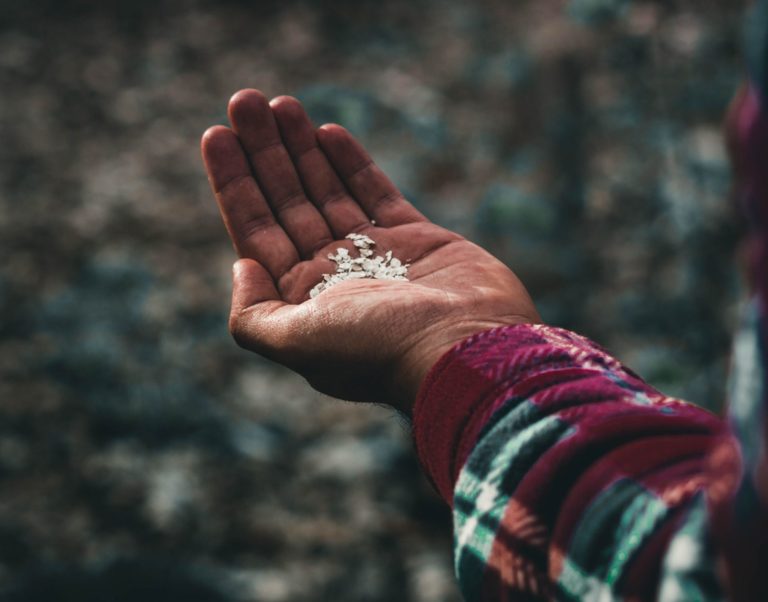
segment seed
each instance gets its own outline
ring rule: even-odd
[[[328,258],[336,263],[336,272],[332,274],[324,274],[321,281],[310,290],[310,297],[313,298],[337,283],[352,279],[361,279],[366,278],[388,280],[407,281],[408,264],[404,264],[398,259],[394,257],[391,250],[387,251],[384,256],[374,256],[372,248],[376,243],[368,236],[356,233],[351,233],[346,238],[351,240],[358,251],[359,256],[354,258],[350,256],[349,251],[343,247],[338,248],[335,254],[328,254]]]

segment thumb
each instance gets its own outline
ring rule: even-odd
[[[229,321],[229,329],[236,342],[241,346],[267,355],[279,343],[280,321],[276,315],[281,309],[286,309],[287,305],[282,299],[270,274],[261,264],[252,259],[240,259],[233,265],[233,287],[231,309]]]

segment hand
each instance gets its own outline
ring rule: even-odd
[[[431,223],[407,201],[354,138],[339,125],[324,125],[316,131],[297,99],[279,96],[270,103],[257,90],[242,90],[228,104],[232,129],[215,125],[203,134],[202,151],[209,177],[228,232],[241,259],[235,265],[230,329],[238,344],[300,372],[318,391],[349,400],[388,403],[408,414],[424,377],[441,355],[465,337],[497,326],[539,321],[539,317],[523,285],[507,267],[484,250],[456,234]],[[374,239],[376,256],[391,250],[394,256],[409,264],[408,282],[366,279],[341,282],[310,300],[309,291],[328,273],[334,273],[336,266],[327,256],[340,247],[354,248],[345,236],[355,231]]]

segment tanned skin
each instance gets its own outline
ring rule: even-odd
[[[349,132],[335,123],[315,128],[297,99],[284,96],[269,101],[260,91],[250,89],[237,92],[228,103],[230,127],[213,126],[202,137],[202,152],[210,182],[225,224],[240,260],[235,263],[230,329],[237,343],[297,371],[317,390],[342,399],[388,404],[409,415],[419,388],[430,368],[456,343],[473,334],[499,326],[539,322],[539,316],[523,284],[508,267],[481,248],[457,234],[432,223],[410,204]],[[366,279],[342,282],[310,300],[308,291],[336,266],[327,256],[341,246],[354,248],[344,236],[355,231],[373,238],[379,254],[391,249],[396,257],[410,264],[407,282]]]

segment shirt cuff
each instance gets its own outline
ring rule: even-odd
[[[621,370],[627,378],[645,384],[598,346],[584,337],[563,329],[542,325],[525,324],[498,328],[477,334],[461,342],[445,354],[429,372],[419,391],[413,410],[413,430],[418,456],[428,476],[444,500],[452,505],[453,489],[459,473],[483,428],[510,393],[523,394],[521,390],[514,390],[514,382],[523,380],[537,387],[537,374],[556,369],[559,374],[572,369],[580,370],[592,364]]]

